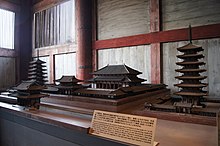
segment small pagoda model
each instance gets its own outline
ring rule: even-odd
[[[207,92],[203,90],[204,87],[208,87],[206,83],[202,83],[201,81],[208,77],[206,76],[202,76],[199,74],[206,71],[206,69],[201,69],[200,66],[205,65],[205,63],[199,60],[205,57],[201,54],[198,53],[204,50],[201,46],[199,46],[193,45],[191,41],[191,27],[190,30],[190,43],[182,47],[176,49],[184,54],[180,55],[177,55],[177,58],[179,58],[183,60],[182,62],[177,62],[176,64],[183,67],[180,69],[176,69],[176,72],[182,73],[182,76],[177,76],[176,78],[183,81],[179,84],[175,84],[175,86],[179,87],[181,91],[174,93],[182,97],[182,101],[179,103],[175,103],[175,106],[179,107],[181,110],[181,106],[185,112],[190,112],[190,108],[195,107],[201,107],[201,100],[203,96],[207,96]]]
[[[31,107],[39,108],[40,98],[48,96],[46,94],[42,94],[39,92],[45,88],[45,87],[41,85],[40,85],[34,80],[29,80],[27,81],[23,81],[18,85],[15,87],[14,88],[16,91],[11,95],[17,97],[17,104],[22,106]]]
[[[141,74],[142,73],[129,67],[124,64],[122,65],[108,65],[92,73],[95,77],[93,79],[89,80],[92,84],[92,88],[112,89],[117,89],[121,87],[127,87],[141,85],[141,81],[142,82],[146,80],[137,77],[137,75]]]
[[[47,78],[46,73],[47,75],[46,70],[46,66],[42,64],[44,64],[47,63],[39,59],[36,60],[32,61],[29,63],[29,67],[28,78],[30,80],[34,80],[40,85],[44,85],[47,80],[45,79]]]
[[[79,80],[74,76],[63,76],[59,79],[54,81],[59,82],[59,85],[58,85],[54,87],[58,88],[58,92],[61,94],[70,95],[72,95],[75,90],[83,87],[81,86],[83,85],[81,85],[77,83],[81,81]]]

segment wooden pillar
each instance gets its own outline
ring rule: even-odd
[[[95,43],[97,40],[97,0],[92,0],[93,3],[92,8],[92,47],[93,45],[92,54],[92,67],[93,65],[92,71],[96,71],[98,68],[98,50],[95,49]]]
[[[19,60],[18,58],[19,63],[19,67],[20,73],[19,72],[20,78],[20,80],[27,80],[28,74],[29,61],[31,61],[32,49],[32,24],[31,1],[27,0],[21,0],[21,9],[19,15],[19,24],[15,24],[19,26],[16,26],[16,30],[17,29],[19,29],[19,53],[18,51]],[[16,43],[18,43],[17,41]]]
[[[77,50],[76,59],[77,57],[76,66],[77,66],[76,73],[77,78],[81,80],[86,80],[90,78],[91,78],[92,66],[92,0],[76,0],[76,12],[77,36]]]
[[[151,83],[156,83],[154,84],[161,83],[161,59],[160,54],[161,47],[160,43],[152,43],[151,46]],[[150,0],[150,32],[156,32],[160,31],[160,0]]]

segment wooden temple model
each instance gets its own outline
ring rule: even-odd
[[[81,85],[77,83],[81,81],[82,80],[78,80],[75,76],[63,76],[59,79],[54,81],[59,83],[60,84],[55,86],[57,89],[58,87],[58,91],[60,94],[71,95],[72,95],[74,91],[80,88],[82,88],[82,85]]]
[[[137,75],[141,74],[142,73],[129,67],[124,64],[122,65],[108,65],[92,73],[95,77],[88,81],[90,81],[92,85],[92,88],[112,89],[117,89],[121,87],[128,87],[140,85],[142,84],[140,83],[146,80],[137,77]]]
[[[13,88],[16,90],[11,96],[13,96],[17,97],[17,104],[22,106],[29,107],[39,108],[40,98],[48,96],[45,94],[40,93],[44,88],[45,90],[45,86],[40,85],[34,80],[29,80],[27,81],[23,81],[17,86]]]
[[[80,96],[84,96],[100,98],[114,99],[125,98],[153,90],[158,90],[162,88],[165,88],[165,85],[155,85],[143,84],[141,83],[146,80],[137,77],[137,75],[141,74],[142,73],[138,71],[131,68],[124,64],[122,65],[108,65],[92,73],[95,77],[89,80],[91,84],[91,88],[81,89],[74,91],[74,94]]]
[[[29,62],[28,79],[28,80],[23,81],[12,89],[16,90],[12,92],[11,95],[12,96],[17,97],[17,104],[22,106],[29,107],[39,108],[40,99],[43,97],[49,96],[40,92],[45,89],[46,89],[45,82],[47,81],[46,78],[46,66],[43,64],[47,63],[43,61],[38,58],[37,59]]]

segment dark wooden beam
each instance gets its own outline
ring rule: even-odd
[[[161,65],[160,48],[161,46],[159,42],[155,42],[157,43],[152,43],[150,47],[151,47],[151,83],[159,84],[161,81]],[[160,0],[150,0],[150,32],[159,32],[160,30]]]
[[[0,48],[0,57],[16,57],[17,55],[14,49],[8,49]]]
[[[0,0],[0,8],[3,9],[15,12],[19,12],[20,10],[20,5],[18,4],[14,4],[16,3],[9,2],[5,0]]]
[[[28,74],[29,61],[31,61],[32,47],[32,21],[31,8],[32,4],[31,1],[27,0],[21,0],[22,4],[20,14],[19,12],[18,22],[16,22],[16,30],[17,32],[19,30],[18,34],[19,40],[16,40],[16,45],[18,49],[18,58],[17,58],[19,62],[19,70],[20,80],[27,80]]]
[[[43,0],[39,2],[34,5],[32,9],[33,13],[44,10],[57,5],[64,2],[68,1],[70,0]]]
[[[98,50],[99,49],[116,48],[130,46],[134,46],[147,44],[156,43],[162,43],[171,42],[184,41],[188,40],[188,28],[183,28],[181,29],[168,30],[166,31],[153,32],[146,34],[137,35],[125,37],[110,39],[106,40],[102,40],[96,41],[94,45],[94,49]],[[220,23],[216,24],[206,25],[202,26],[192,27],[192,39],[195,40],[204,39],[219,38],[220,36],[220,27]]]

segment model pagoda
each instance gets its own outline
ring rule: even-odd
[[[14,86],[15,91],[11,95],[17,97],[17,104],[23,106],[30,107],[39,108],[40,98],[48,96],[49,95],[43,94],[40,92],[45,89],[46,89],[45,83],[46,81],[46,70],[45,65],[42,65],[46,62],[40,60],[39,58],[30,62],[29,61],[28,80],[23,81],[15,87]]]
[[[206,71],[206,69],[201,69],[200,66],[205,65],[205,63],[199,60],[204,58],[204,56],[198,52],[204,51],[202,50],[204,49],[200,46],[193,45],[191,41],[191,28],[190,31],[190,43],[182,47],[176,49],[179,51],[184,54],[180,55],[177,55],[177,58],[179,58],[183,60],[182,62],[177,62],[176,64],[183,67],[180,69],[176,69],[176,72],[182,73],[182,76],[177,76],[176,78],[183,81],[179,84],[175,84],[175,86],[179,87],[181,91],[174,93],[182,97],[182,101],[180,103],[176,103],[176,106],[178,106],[187,107],[189,111],[191,107],[201,107],[201,99],[205,96],[207,96],[207,91],[204,91],[203,88],[208,86],[207,85],[207,84],[201,81],[208,77],[207,76],[203,76],[199,74]]]
[[[47,75],[46,70],[46,66],[43,64],[47,63],[39,59],[35,60],[34,60],[29,63],[29,67],[28,78],[30,80],[34,80],[40,85],[44,85],[47,80],[45,79],[47,78],[46,73]]]

